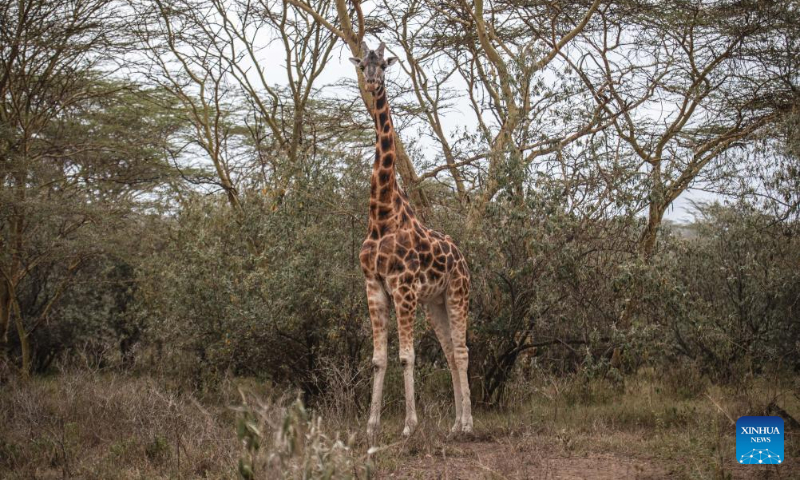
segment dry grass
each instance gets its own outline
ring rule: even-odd
[[[13,383],[0,387],[0,478],[163,478],[234,477],[238,448],[233,424],[235,415],[223,406],[208,405],[202,406],[191,396],[173,393],[150,378],[129,378],[112,375],[99,376],[85,372],[65,374],[56,378],[36,379],[25,384]]]
[[[772,401],[796,418],[800,418],[800,379],[783,376],[746,381],[736,386],[717,387],[687,374],[685,383],[651,370],[626,378],[624,384],[576,378],[537,378],[519,383],[508,395],[512,408],[476,411],[474,437],[453,439],[446,437],[452,414],[448,393],[421,387],[419,429],[409,441],[401,441],[402,415],[398,403],[388,402],[382,432],[383,449],[368,461],[363,432],[364,416],[355,405],[353,394],[364,390],[364,385],[351,385],[343,379],[314,412],[295,404],[293,394],[274,396],[250,380],[227,380],[216,395],[196,398],[158,380],[77,372],[0,387],[0,478],[234,478],[243,473],[254,478],[365,478],[369,475],[386,478],[799,478],[797,431],[786,434],[786,463],[780,466],[742,466],[734,463],[735,439],[732,421],[742,415],[762,415]]]

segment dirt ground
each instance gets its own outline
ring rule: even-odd
[[[694,465],[699,459],[686,459],[667,462],[653,458],[621,455],[612,453],[592,452],[565,455],[562,448],[548,448],[546,439],[542,438],[542,442],[466,441],[449,444],[440,455],[407,455],[399,461],[397,467],[383,472],[378,478],[405,479],[431,479],[454,480],[488,479],[601,480],[634,479],[640,480],[681,478],[707,478],[707,471],[698,466],[693,475]],[[721,478],[745,479],[758,478],[793,479],[800,478],[800,466],[797,461],[790,461],[780,466],[766,466],[738,465],[732,460]]]
[[[587,479],[652,479],[671,478],[668,473],[647,459],[624,458],[610,454],[591,454],[581,457],[564,457],[546,449],[519,450],[516,446],[497,443],[477,442],[473,443],[463,443],[459,446],[464,452],[462,456],[446,455],[435,457],[431,455],[410,461],[403,470],[386,474],[386,478],[431,478],[452,480],[461,479],[481,479],[490,478],[527,479],[531,478],[568,480]]]

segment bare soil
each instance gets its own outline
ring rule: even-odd
[[[646,480],[680,478],[707,478],[707,466],[692,464],[702,459],[677,459],[669,461],[652,457],[595,451],[570,454],[561,447],[551,444],[560,440],[543,436],[529,439],[514,439],[490,441],[465,441],[451,442],[437,455],[430,454],[416,455],[409,453],[399,455],[397,467],[381,471],[377,478],[463,480],[482,479],[607,480],[629,479]],[[733,459],[726,465],[723,478],[742,479],[762,478],[789,479],[800,478],[800,462],[789,460],[783,465],[757,466],[736,464]]]
[[[541,439],[542,443],[536,442],[459,442],[450,444],[438,455],[427,454],[422,457],[409,456],[395,471],[384,472],[381,478],[458,480],[496,478],[501,479],[561,479],[566,480],[589,479],[661,479],[670,478],[669,472],[648,458],[626,458],[615,454],[593,453],[565,456],[560,448],[548,448],[545,439]]]

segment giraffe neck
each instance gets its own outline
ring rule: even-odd
[[[395,177],[395,167],[396,153],[394,139],[394,129],[391,118],[385,89],[382,84],[373,95],[372,115],[374,119],[376,134],[376,151],[371,180],[370,222],[384,222],[390,220],[394,205],[393,201],[395,194],[399,193]]]

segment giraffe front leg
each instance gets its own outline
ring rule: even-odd
[[[372,360],[373,370],[373,388],[371,401],[370,414],[367,426],[367,432],[368,442],[371,447],[377,446],[380,432],[380,418],[382,407],[383,386],[387,365],[387,357],[388,319],[389,315],[388,308],[388,297],[379,282],[373,279],[368,279],[366,283],[369,311],[373,333],[373,356]]]
[[[416,295],[409,286],[400,286],[393,295],[398,324],[399,346],[399,356],[404,378],[406,415],[403,434],[406,438],[413,433],[418,423],[415,405],[414,372],[415,360],[413,331],[417,302]]]

